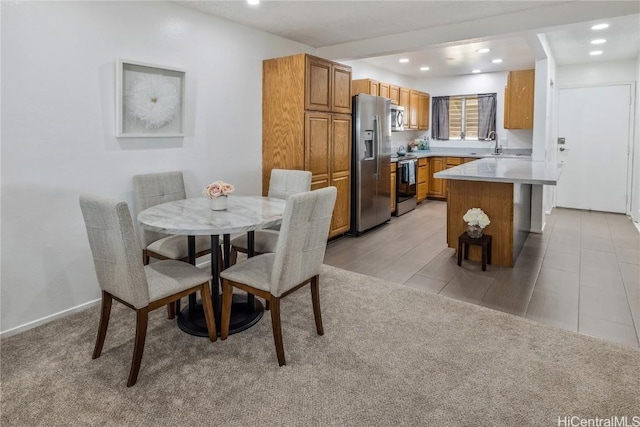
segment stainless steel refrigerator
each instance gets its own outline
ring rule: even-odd
[[[390,220],[390,176],[391,154],[391,119],[390,100],[386,98],[363,94],[353,96],[353,128],[351,212],[351,234],[356,235]]]

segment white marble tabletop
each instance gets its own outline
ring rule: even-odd
[[[483,158],[435,173],[433,176],[436,178],[458,180],[517,183],[527,184],[556,185],[560,177],[562,170],[562,166],[551,163],[526,159],[504,158]]]
[[[193,235],[219,235],[245,232],[274,226],[281,222],[286,202],[282,199],[256,196],[239,196],[229,195],[228,200],[228,209],[223,211],[214,211],[209,208],[210,200],[204,197],[180,200],[157,205],[140,212],[137,217],[139,223],[146,229],[170,234]]]

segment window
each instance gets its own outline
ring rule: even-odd
[[[433,98],[433,124],[432,135],[433,139],[450,140],[485,140],[492,130],[495,135],[496,120],[495,115],[496,111],[496,94],[479,94],[477,95],[465,95]]]

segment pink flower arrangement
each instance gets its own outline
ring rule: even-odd
[[[207,198],[213,199],[222,196],[226,196],[234,192],[234,187],[232,184],[226,183],[222,181],[216,181],[204,187],[203,193]]]

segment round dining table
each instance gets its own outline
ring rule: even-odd
[[[212,302],[219,334],[221,307],[219,270],[229,267],[230,243],[230,234],[248,233],[248,257],[253,256],[254,248],[254,231],[271,227],[281,223],[286,201],[282,199],[256,196],[232,196],[227,196],[227,210],[213,210],[209,199],[204,197],[179,200],[156,205],[139,213],[137,219],[141,227],[153,231],[169,234],[188,236],[189,262],[195,265],[195,235],[211,235],[211,265],[212,277],[211,286]],[[259,321],[263,314],[264,308],[251,294],[244,295],[234,294],[229,334],[236,333],[251,327]],[[202,306],[194,294],[189,296],[189,305],[178,312],[177,326],[187,333],[198,336],[208,336]],[[219,266],[220,248],[220,236],[223,236],[223,266]]]

